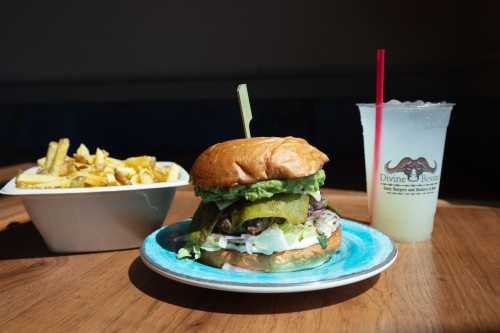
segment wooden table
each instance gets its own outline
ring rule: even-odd
[[[58,255],[49,252],[32,223],[15,224],[0,234],[0,332],[144,331],[149,332],[324,332],[412,332],[443,331],[447,332],[500,331],[500,211],[498,203],[486,205],[440,201],[433,240],[414,244],[399,244],[399,258],[389,270],[369,280],[334,289],[306,293],[270,295],[260,294],[241,294],[202,289],[170,281],[147,269],[139,259],[137,250],[71,255]],[[364,193],[326,190],[328,196],[346,217],[367,221],[366,197]],[[189,187],[178,191],[166,223],[190,216],[198,202]],[[0,218],[15,211],[24,213],[18,200],[0,198]]]

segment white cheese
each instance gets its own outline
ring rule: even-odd
[[[318,191],[312,192],[305,192],[309,195],[317,201],[317,202],[321,201],[321,194],[319,190]]]

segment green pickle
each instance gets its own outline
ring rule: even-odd
[[[298,194],[277,194],[270,198],[257,200],[258,201],[250,202],[246,201],[241,206],[234,209],[231,215],[232,224],[234,229],[248,221],[258,218],[277,217],[282,218],[291,224],[303,224],[307,217],[309,201],[308,195]]]

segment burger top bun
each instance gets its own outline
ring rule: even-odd
[[[191,170],[191,177],[194,185],[202,187],[228,187],[236,185],[251,184],[262,180],[299,178],[311,175],[320,170],[324,164],[329,161],[328,156],[301,138],[289,137],[255,137],[255,138],[231,140],[216,144],[205,150],[196,160]]]

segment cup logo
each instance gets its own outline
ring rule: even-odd
[[[390,166],[391,160],[388,161],[385,165],[385,171],[390,174],[395,173],[404,173],[410,182],[417,182],[420,178],[420,177],[424,172],[433,173],[437,170],[437,163],[438,162],[434,161],[434,167],[431,167],[426,158],[422,157],[415,159],[409,157],[405,157],[395,166],[391,168]]]

